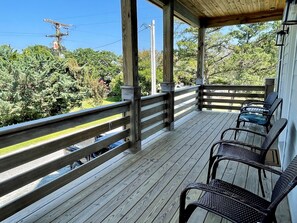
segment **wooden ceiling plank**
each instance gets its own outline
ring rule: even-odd
[[[270,2],[270,4],[276,3],[275,4],[276,10],[278,9],[285,8],[285,4],[286,4],[285,0],[275,0],[275,2]]]
[[[277,20],[281,19],[286,0],[175,0],[175,16],[191,25],[200,27],[200,22],[206,21],[206,26],[209,27],[249,23]],[[167,0],[147,0],[160,7],[163,8],[164,4]]]
[[[233,8],[233,12],[231,15],[233,14],[237,14],[235,13],[234,13],[236,10],[239,14],[244,13],[243,7],[243,3],[241,1],[243,0],[238,1],[234,0],[227,0],[227,1],[229,5],[229,6]]]
[[[190,10],[195,11],[195,15],[201,15],[205,16],[206,10],[202,5],[194,3],[192,0],[187,1],[187,4],[184,4],[184,0],[182,4],[181,1],[178,1],[179,3],[183,5]]]
[[[199,0],[199,2],[203,5],[207,7],[207,12],[210,18],[211,17],[212,17],[220,15],[219,11],[217,9],[211,0]],[[195,1],[198,2],[197,0]]]
[[[211,0],[210,2],[212,3],[219,13],[221,17],[222,16],[224,15],[224,12],[228,12],[228,8],[226,8],[225,3],[225,1],[221,1],[219,2],[216,0]]]
[[[204,0],[199,1],[195,0],[189,0],[187,1],[192,3],[191,4],[195,5],[197,7],[203,8],[204,12],[203,16],[202,14],[198,15],[200,17],[210,17],[213,15],[209,13],[214,13],[212,12],[211,11],[209,5],[210,4],[206,4],[202,1]],[[186,2],[185,0],[181,0],[182,2]]]
[[[189,0],[187,1],[181,1],[184,2],[188,2],[187,5],[188,8],[192,8],[196,10],[197,14],[195,15],[199,15],[200,18],[200,16],[205,17],[210,16],[207,14],[209,11],[209,10],[205,5],[200,2],[196,0]]]
[[[275,20],[281,20],[282,16],[283,10],[276,10],[274,11],[253,13],[247,14],[241,14],[237,15],[220,17],[214,18],[208,18],[205,22],[205,26],[206,28],[215,27],[219,27],[223,26],[234,25],[250,23],[263,22]]]
[[[220,10],[221,8],[222,14],[223,16],[225,11],[226,12],[228,13],[229,16],[231,10],[229,10],[230,8],[230,4],[228,4],[228,1],[221,1]]]
[[[198,27],[200,26],[200,22],[198,17],[194,16],[186,7],[177,1],[175,1],[174,6],[175,16],[176,16],[182,20],[188,23],[193,26]]]

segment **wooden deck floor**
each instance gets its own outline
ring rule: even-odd
[[[135,154],[125,154],[96,169],[77,180],[9,218],[5,222],[112,222],[178,222],[179,195],[181,191],[187,184],[195,181],[200,182],[205,182],[209,155],[209,148],[219,137],[222,130],[235,126],[236,114],[211,112],[194,112],[186,118],[176,123],[176,129],[171,132],[164,132],[159,136],[151,139],[143,145],[143,150]],[[217,176],[244,187],[259,194],[259,187],[257,181],[257,171],[244,165],[233,162],[221,162]],[[202,211],[196,211],[193,217],[194,222],[202,222],[209,223],[226,221],[212,214]],[[277,211],[278,222],[290,222],[287,201],[283,201]],[[276,180],[274,176],[268,175],[264,182],[266,194],[269,198],[272,183]],[[189,194],[192,199],[200,194]],[[248,138],[247,140],[258,140]]]

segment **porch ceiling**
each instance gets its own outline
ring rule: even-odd
[[[175,0],[175,4],[174,8],[175,12],[175,16],[188,23],[195,26],[212,27],[241,24],[279,20],[282,18],[283,11],[285,6],[285,0],[239,0]],[[165,4],[166,0],[147,0],[162,8]]]

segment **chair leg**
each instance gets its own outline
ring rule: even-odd
[[[212,169],[212,174],[211,179],[215,179],[216,178],[216,174],[219,162],[217,161],[215,162],[214,163]]]
[[[261,169],[258,169],[258,175],[260,186],[262,192],[262,196],[265,197],[265,194],[262,180],[261,175]]]
[[[197,207],[195,204],[192,203],[190,204],[186,207],[185,212],[182,217],[181,219],[180,217],[180,223],[183,223],[188,221],[190,217]]]
[[[206,183],[208,184],[210,179],[210,175],[213,163],[215,161],[216,157],[210,157],[209,160],[209,164],[207,176],[207,180]]]
[[[240,124],[240,121],[238,120],[237,119],[236,128],[239,128]],[[234,138],[235,141],[237,136],[237,131],[235,131]]]
[[[269,125],[266,125],[266,133],[270,132],[269,131]]]
[[[265,170],[263,168],[263,174],[265,178],[267,178]]]

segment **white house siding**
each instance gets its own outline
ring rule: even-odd
[[[282,167],[285,168],[297,153],[297,26],[290,26],[289,35],[287,35],[285,45],[283,50],[280,79],[279,97],[283,97],[282,116],[283,117],[288,119],[288,123],[287,127],[284,132],[280,137],[280,158],[282,163]],[[296,210],[294,210],[297,205],[297,187],[289,195],[289,201],[291,212],[292,218],[292,222],[297,222],[297,214]]]

